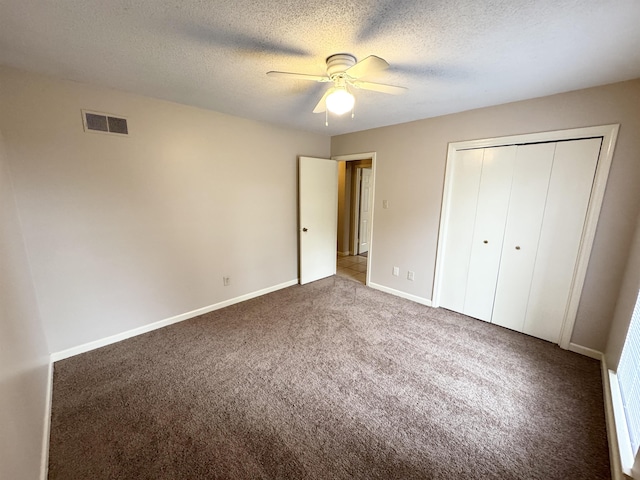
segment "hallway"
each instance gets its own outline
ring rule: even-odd
[[[338,256],[337,261],[337,275],[355,280],[366,285],[367,256]]]

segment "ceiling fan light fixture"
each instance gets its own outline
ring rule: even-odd
[[[325,113],[325,124],[328,125],[328,114],[343,115],[351,110],[351,117],[354,118],[354,111],[355,99],[348,89],[353,88],[373,91],[387,94],[398,95],[403,93],[407,90],[405,87],[364,81],[360,78],[388,69],[389,65],[383,58],[371,55],[358,62],[352,54],[340,53],[326,57],[327,72],[325,76],[291,72],[273,71],[266,72],[268,76],[292,78],[309,81],[334,83],[331,87],[326,90],[314,108],[313,113]]]
[[[327,96],[326,101],[326,107],[328,111],[337,115],[341,115],[353,109],[355,102],[354,96],[345,89],[347,88],[342,88],[336,87],[332,93]]]

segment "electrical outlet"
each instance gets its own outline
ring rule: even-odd
[[[399,276],[399,267],[395,266],[393,268],[392,274],[395,276]]]
[[[383,200],[383,209],[388,209],[389,207],[389,201],[387,200]]]
[[[414,279],[414,275],[416,274],[412,271],[408,271],[407,275],[407,279],[411,281],[415,280]]]
[[[231,283],[231,277],[225,276],[223,278],[223,285],[225,286],[229,286]]]

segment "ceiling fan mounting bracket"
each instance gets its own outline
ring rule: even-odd
[[[334,77],[338,77],[351,67],[356,64],[356,59],[353,55],[343,53],[339,54],[335,54],[330,56],[326,59],[327,69],[327,73],[330,78],[334,81]]]

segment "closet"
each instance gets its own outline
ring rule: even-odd
[[[560,336],[572,289],[603,139],[593,138],[457,150],[449,162],[447,202],[444,223],[446,229],[439,252],[439,305],[452,310],[556,343],[560,342]]]

